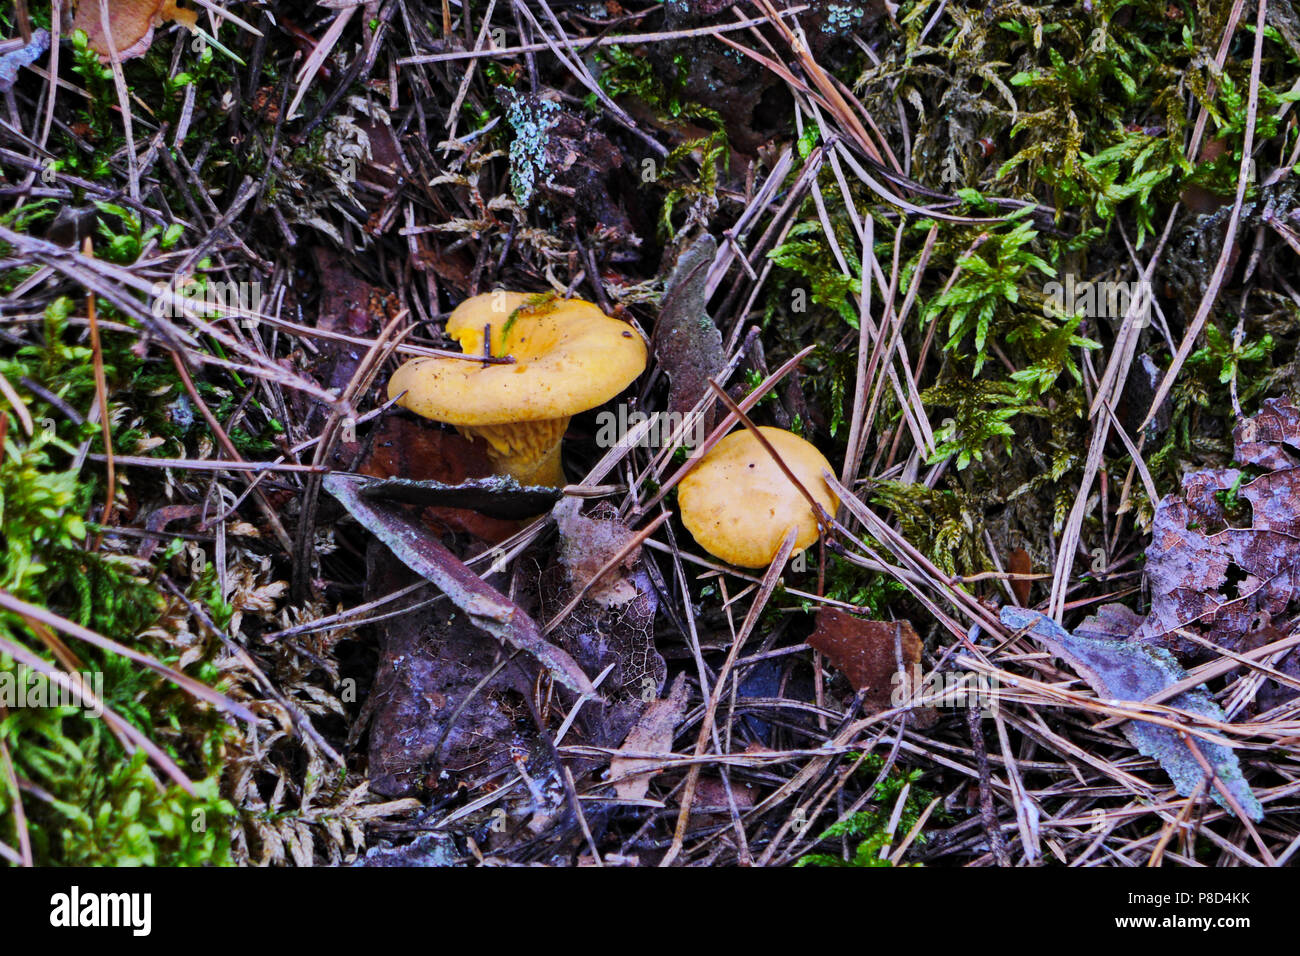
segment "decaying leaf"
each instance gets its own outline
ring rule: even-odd
[[[862,691],[864,713],[874,713],[894,707],[893,700],[907,698],[906,688],[896,696],[901,681],[911,683],[921,660],[922,642],[909,622],[903,621],[877,621],[865,620],[826,606],[817,613],[817,627],[806,642],[825,655],[836,669],[843,673],[855,690]],[[897,655],[901,644],[902,660]]]
[[[675,678],[667,697],[650,702],[620,748],[622,752],[643,754],[650,753],[665,754],[671,752],[676,727],[683,718],[689,698],[684,673]],[[637,769],[656,762],[651,758],[624,757],[620,756],[611,760],[610,777],[618,797],[627,800],[640,800],[646,796],[651,778],[656,771],[652,769],[641,770]]]
[[[1187,677],[1187,673],[1166,649],[1134,641],[1115,641],[1070,634],[1045,615],[1029,609],[1003,607],[1000,617],[1004,626],[1030,634],[1078,673],[1101,698],[1125,701],[1142,701]],[[1144,755],[1154,757],[1169,775],[1179,793],[1186,797],[1194,793],[1206,776],[1201,765],[1176,730],[1144,721],[1127,721],[1120,726],[1128,740]],[[1219,778],[1250,818],[1257,821],[1263,818],[1263,809],[1242,775],[1236,754],[1229,748],[1199,738],[1194,743]],[[1202,687],[1176,695],[1167,702],[1170,707],[1217,721],[1226,720],[1222,711]],[[1228,806],[1216,787],[1210,793],[1220,805]]]
[[[623,549],[634,536],[610,505],[599,503],[587,515],[581,514],[581,501],[572,498],[556,506],[554,512],[561,535],[557,564],[544,578],[542,600],[551,618],[581,593],[581,599],[559,623],[554,639],[571,653],[586,672],[599,673],[614,665],[602,687],[611,690],[613,696],[636,704],[621,716],[607,712],[603,719],[616,725],[635,718],[642,702],[653,700],[662,690],[668,669],[654,645],[653,625],[659,599],[642,564],[638,547],[598,580],[592,581],[597,572]]]
[[[1101,605],[1095,614],[1085,619],[1074,631],[1077,636],[1097,640],[1129,640],[1143,623],[1144,618],[1123,605],[1117,604]]]
[[[1028,552],[1022,548],[1016,548],[1009,553],[1007,564],[1007,569],[1009,573],[1020,575],[1027,575],[1033,572],[1032,560]],[[1023,606],[1028,604],[1031,591],[1032,581],[1019,579],[1014,579],[1009,583],[1018,603]]]
[[[410,568],[440,588],[454,604],[467,614],[474,625],[507,644],[536,658],[558,682],[576,693],[596,697],[596,690],[570,654],[543,639],[536,624],[521,608],[492,588],[458,559],[427,528],[401,507],[365,499],[360,493],[367,479],[332,472],[324,478],[323,485],[353,517],[383,542]]]
[[[731,801],[728,796],[726,783],[719,777],[701,775],[695,790],[691,807],[692,824],[701,826],[716,825],[730,821]],[[757,800],[757,787],[747,782],[740,782],[733,779],[731,787],[731,796],[734,800],[737,812],[744,813],[753,808]]]
[[[1182,204],[1195,216],[1211,215],[1232,201],[1232,196],[1210,190],[1200,185],[1193,184],[1184,188],[1180,194]],[[1213,137],[1207,139],[1201,149],[1198,158],[1198,163],[1211,163],[1225,154],[1230,147],[1230,143],[1226,137]]]
[[[371,337],[397,313],[399,306],[396,296],[365,281],[341,255],[325,246],[314,248],[312,255],[321,289],[315,326],[325,332],[360,338]],[[324,388],[344,391],[367,354],[367,347],[335,338],[322,337],[316,340],[316,354],[310,365],[310,373]],[[305,414],[304,429],[311,434],[317,433],[333,410],[326,404],[302,397],[293,399]],[[342,468],[355,450],[355,440],[349,436],[342,441],[332,464]]]
[[[175,0],[102,0],[108,7],[109,33],[104,31],[100,0],[72,0],[67,15],[69,29],[86,31],[89,48],[105,59],[110,58],[109,36],[120,59],[125,60],[142,55],[149,50],[155,28],[165,22],[177,21],[192,29],[198,24],[195,10],[180,7]]]
[[[538,580],[539,597],[545,619],[556,623],[549,637],[571,655],[585,673],[605,675],[601,684],[603,699],[583,707],[577,722],[583,736],[604,746],[619,746],[647,705],[662,693],[668,669],[654,642],[654,621],[660,602],[637,548],[594,583],[591,578],[629,542],[633,535],[611,506],[599,502],[584,516],[577,499],[558,504],[555,511],[561,539],[552,562]]]
[[[371,848],[353,865],[361,867],[448,867],[466,864],[456,862],[462,857],[455,847],[454,837],[445,833],[425,833],[417,837],[408,844],[394,846],[385,843]]]
[[[471,509],[496,518],[518,520],[533,517],[547,510],[564,496],[559,488],[522,485],[511,476],[495,475],[451,484],[439,481],[404,478],[381,479],[368,483],[362,493],[366,498],[415,504]]]
[[[366,706],[372,713],[369,740],[369,775],[373,792],[397,797],[433,787],[444,770],[455,774],[471,772],[482,780],[511,764],[511,746],[521,743],[516,727],[528,725],[529,715],[523,699],[539,669],[533,659],[520,655],[502,667],[503,648],[487,640],[467,616],[443,600],[427,609],[384,619],[379,625],[380,661]],[[366,599],[382,598],[418,579],[380,543],[372,542],[367,553]],[[430,594],[417,592],[399,600],[393,610],[427,600]]]
[[[420,514],[425,523],[436,530],[464,531],[492,544],[502,541],[520,529],[516,520],[501,514],[493,504],[501,497],[471,490],[457,491],[453,489],[472,489],[477,481],[493,474],[493,469],[484,450],[484,443],[473,443],[457,433],[442,430],[404,417],[385,417],[370,441],[369,453],[356,471],[379,480],[365,487],[365,493],[383,497],[383,489],[390,488],[389,499],[425,505]],[[554,500],[554,489],[533,490],[528,503],[545,501],[530,511],[518,512],[516,501],[508,510],[518,516],[529,517],[546,510]]]
[[[1256,417],[1240,422],[1234,432],[1237,462],[1268,471],[1251,480],[1237,468],[1203,470],[1184,477],[1182,495],[1168,495],[1159,503],[1154,517],[1151,543],[1146,552],[1146,571],[1151,590],[1151,612],[1135,634],[1139,639],[1191,655],[1204,655],[1205,647],[1177,633],[1184,628],[1231,650],[1239,650],[1263,621],[1282,619],[1300,593],[1300,464],[1286,448],[1300,449],[1300,411],[1287,400],[1269,399]],[[1232,527],[1222,499],[1235,495],[1250,505],[1252,517],[1249,527]]]
[[[653,344],[656,358],[669,377],[670,385],[667,411],[681,415],[690,411],[708,391],[708,381],[720,371],[726,361],[721,334],[706,311],[705,291],[709,267],[716,254],[716,241],[705,233],[682,252],[666,285],[659,318],[654,329]],[[706,416],[705,429],[711,428],[710,416]]]
[[[580,499],[569,499],[560,503],[554,513],[561,536],[560,559],[567,570],[570,584],[574,591],[586,588],[584,599],[609,607],[625,604],[637,596],[637,588],[627,575],[639,558],[640,548],[635,548],[598,580],[592,580],[604,565],[615,558],[636,535],[625,525],[612,517],[602,519],[582,515]]]
[[[46,53],[49,47],[50,36],[47,30],[39,29],[32,32],[31,39],[27,44],[0,56],[0,92],[9,92],[17,79],[19,69],[33,63]]]

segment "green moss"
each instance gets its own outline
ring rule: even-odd
[[[678,55],[672,61],[673,70],[666,78],[656,72],[647,59],[613,45],[597,54],[602,70],[597,81],[610,97],[629,96],[639,99],[654,112],[661,123],[671,126],[688,120],[709,131],[705,135],[691,137],[675,146],[663,160],[661,169],[656,170],[653,181],[665,187],[658,223],[661,236],[668,238],[697,226],[706,228],[717,205],[717,190],[720,174],[729,167],[730,153],[723,118],[718,112],[693,101],[686,94],[689,64],[684,56]],[[689,209],[683,224],[677,225],[673,212],[684,204]],[[686,164],[698,154],[698,173],[691,175]]]
[[[129,755],[103,719],[75,707],[13,706],[0,722],[0,734],[17,774],[36,788],[16,792],[5,782],[0,807],[0,838],[12,847],[19,844],[12,807],[21,798],[36,862],[55,865],[188,864],[228,862],[230,806],[218,794],[226,722],[158,675],[113,653],[70,640],[82,671],[99,676],[105,705],[152,740],[197,783],[192,797],[146,762],[143,750]],[[99,426],[67,422],[61,413],[33,395],[25,399],[36,427],[29,436],[11,409],[0,468],[0,588],[17,598],[47,608],[102,635],[178,666],[180,652],[158,638],[140,636],[159,625],[166,606],[157,587],[131,560],[86,547],[92,531],[85,516],[104,499],[103,472],[91,463],[78,469],[73,460],[81,441],[99,445]],[[49,307],[37,341],[0,364],[0,372],[12,383],[33,379],[73,408],[87,408],[95,401],[90,349],[77,343],[68,323],[72,302],[61,298]],[[131,337],[104,333],[106,375],[117,400],[129,399],[149,431],[164,414],[158,373],[130,352]],[[0,640],[22,646],[56,666],[51,649],[18,616],[0,614]],[[215,641],[188,669],[191,675],[212,684],[221,676],[210,663]],[[13,687],[28,674],[11,656],[0,654],[0,676]],[[201,605],[216,603],[211,570],[207,578],[192,585],[190,599]],[[114,442],[129,440],[129,429],[118,427]],[[105,306],[103,317],[122,320]]]
[[[867,807],[832,825],[817,838],[817,842],[843,839],[856,844],[848,858],[828,853],[810,853],[796,861],[795,866],[854,867],[892,867],[888,858],[882,858],[881,853],[886,847],[900,842],[915,826],[925,808],[934,798],[933,794],[914,785],[922,778],[922,771],[895,768],[877,783]],[[858,778],[878,776],[885,763],[882,755],[872,753],[866,755],[857,769]],[[912,784],[892,836],[886,829],[903,787]],[[945,819],[944,811],[936,809],[929,819],[939,822]],[[923,831],[914,840],[915,845],[924,845],[926,838]],[[862,754],[849,753],[847,759],[857,760]]]

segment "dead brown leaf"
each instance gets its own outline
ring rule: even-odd
[[[442,771],[458,774],[470,771],[481,780],[510,765],[510,745],[518,740],[517,726],[529,721],[525,699],[539,668],[527,655],[518,655],[498,671],[504,649],[471,623],[470,618],[444,601],[429,611],[406,614],[387,619],[379,625],[381,659],[367,705],[373,712],[369,749],[369,775],[373,792],[392,797],[437,788]],[[385,596],[418,580],[384,545],[373,541],[367,553],[367,600]],[[429,596],[416,592],[395,606],[410,605]]]
[[[905,621],[872,621],[862,619],[832,608],[822,608],[817,615],[817,628],[806,642],[827,656],[833,666],[845,675],[855,690],[864,692],[863,705],[865,713],[874,713],[890,708],[900,681],[911,681],[921,661],[922,642],[911,625]],[[901,644],[902,660],[897,654]]]
[[[617,702],[633,705],[605,712],[603,732],[620,741],[644,703],[655,699],[662,690],[667,672],[666,664],[655,648],[653,626],[659,600],[637,549],[584,592],[576,605],[561,619],[552,636],[558,645],[566,649],[587,673],[597,674],[614,665],[603,686]],[[543,577],[541,598],[548,618],[554,618],[586,587],[595,573],[618,553],[634,535],[618,517],[614,507],[600,502],[586,515],[580,514],[581,501],[570,498],[554,508],[561,535],[557,564]]]
[[[1007,606],[1002,608],[999,619],[1007,627],[1033,636],[1083,678],[1100,698],[1125,701],[1142,701],[1186,680],[1188,675],[1168,650],[1140,642],[1090,638],[1067,632],[1049,617],[1034,610]],[[1204,740],[1197,741],[1193,752],[1187,735],[1169,727],[1133,719],[1122,724],[1122,731],[1141,754],[1154,757],[1170,777],[1181,795],[1192,796],[1205,780],[1205,761],[1235,802],[1252,820],[1262,820],[1264,811],[1244,777],[1237,756],[1230,747]],[[1218,722],[1226,719],[1222,710],[1203,686],[1181,692],[1169,700],[1172,707]],[[1229,807],[1217,786],[1211,793],[1216,801]]]
[[[543,665],[555,680],[576,694],[597,697],[597,692],[587,676],[568,653],[545,639],[534,619],[516,603],[499,592],[471,570],[434,535],[418,522],[401,505],[368,499],[364,495],[366,478],[334,472],[325,476],[322,486],[341,503],[347,512],[388,547],[402,562],[435,585],[479,628],[509,647],[530,655]]]
[[[142,55],[150,48],[154,29],[166,21],[178,21],[191,28],[198,24],[195,11],[178,6],[175,0],[107,0],[109,19],[109,33],[119,58],[125,60]],[[67,16],[69,30],[82,29],[87,35],[89,47],[106,60],[110,55],[108,37],[103,28],[100,0],[72,0]]]
[[[636,535],[619,520],[587,517],[581,513],[581,499],[569,498],[557,505],[554,512],[561,538],[560,559],[568,571],[569,583],[574,592],[586,589],[584,599],[608,607],[625,604],[637,596],[637,588],[627,575],[639,558],[641,548],[635,548],[597,581],[592,580],[604,565],[615,558]]]
[[[730,818],[731,803],[728,797],[726,784],[720,777],[702,776],[697,783],[691,808],[692,821],[702,826],[721,822]],[[737,811],[743,814],[756,804],[757,790],[752,784],[732,782],[731,793],[734,798]]]
[[[671,752],[676,728],[684,716],[689,698],[684,673],[676,677],[666,698],[655,700],[646,708],[620,748],[622,752],[667,754]],[[610,775],[616,794],[623,800],[640,800],[646,796],[654,770],[637,771],[640,767],[656,763],[652,758],[616,757],[611,761]]]
[[[386,417],[379,426],[366,458],[357,469],[359,473],[379,479],[401,478],[419,481],[437,481],[452,485],[493,474],[492,467],[486,456],[483,443],[471,442],[459,435],[401,417]],[[465,508],[427,507],[421,511],[421,519],[431,528],[441,531],[466,532],[494,545],[518,531],[520,522],[490,517]]]
[[[1300,580],[1300,467],[1286,448],[1300,449],[1300,412],[1287,400],[1269,399],[1256,417],[1242,421],[1234,431],[1237,461],[1269,471],[1251,480],[1239,468],[1211,469],[1186,476],[1182,495],[1168,495],[1157,505],[1145,569],[1151,589],[1151,611],[1135,636],[1193,657],[1205,654],[1203,646],[1178,634],[1179,629],[1190,629],[1208,640],[1234,650],[1264,621],[1281,621],[1298,595]],[[1250,504],[1252,516],[1248,527],[1233,527],[1221,500],[1224,492]]]
[[[1032,573],[1032,561],[1027,551],[1022,548],[1016,548],[1009,553],[1007,571],[1013,574],[1027,575]],[[1032,582],[1028,580],[1013,579],[1010,583],[1011,588],[1016,597],[1018,603],[1023,606],[1028,605]]]
[[[724,367],[725,357],[721,334],[706,311],[705,293],[708,271],[716,253],[716,242],[707,234],[700,237],[682,252],[666,285],[660,315],[653,333],[655,357],[668,376],[670,385],[667,411],[680,415],[690,411],[708,392],[708,382]],[[712,426],[711,415],[706,415],[704,430]]]

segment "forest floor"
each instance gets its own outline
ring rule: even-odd
[[[1300,849],[1300,505],[1300,195],[1300,20],[1291,0],[1007,0],[362,0],[61,0],[38,10],[25,0],[0,13],[0,856],[12,864],[1016,866],[1283,865]],[[642,341],[648,364],[629,386],[565,420],[561,486],[503,480],[482,439],[413,413],[387,383],[412,358],[490,373],[525,368],[511,352],[460,359],[446,321],[471,296],[527,293],[505,326],[588,300]],[[726,433],[792,431],[828,462],[808,478],[831,507],[790,504],[816,532],[807,550],[779,530],[760,567],[735,567],[702,547],[682,520],[682,481]],[[722,495],[738,511],[762,512],[763,491]]]

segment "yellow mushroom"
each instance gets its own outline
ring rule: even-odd
[[[484,440],[497,473],[511,475],[524,484],[559,486],[564,483],[559,447],[571,416],[606,402],[632,383],[645,368],[647,353],[643,339],[628,323],[611,318],[586,301],[550,299],[518,293],[488,292],[467,300],[452,311],[445,328],[467,354],[484,355],[485,328],[490,328],[490,354],[495,357],[511,356],[513,364],[491,364],[447,357],[419,357],[403,364],[388,383],[388,396],[420,416],[454,425],[466,437]]]
[[[818,538],[818,521],[808,502],[750,431],[744,428],[723,438],[678,485],[678,503],[682,521],[700,546],[720,560],[742,567],[765,567],[771,563],[791,526],[798,528],[793,555],[802,552]],[[759,430],[813,498],[831,515],[838,508],[838,500],[822,478],[823,470],[831,470],[828,461],[812,444],[786,430],[761,426]]]

